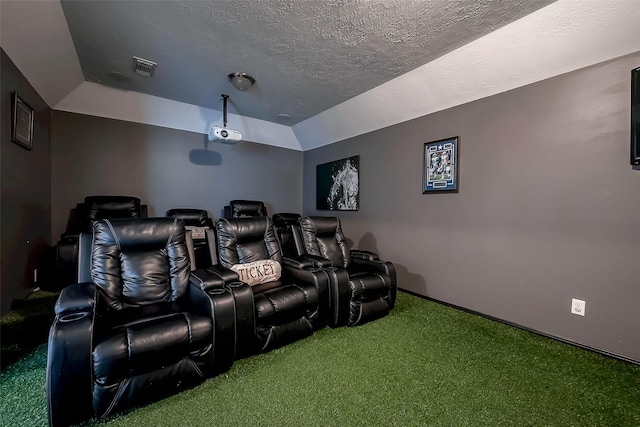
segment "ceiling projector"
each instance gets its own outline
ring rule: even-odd
[[[208,136],[210,141],[214,141],[227,144],[234,144],[242,140],[242,135],[240,131],[227,128],[226,127],[212,126],[209,132]]]
[[[223,99],[223,127],[216,126],[212,126],[209,131],[208,137],[210,141],[228,144],[234,144],[242,140],[242,135],[240,131],[227,128],[227,103],[229,96],[224,94],[220,95]]]

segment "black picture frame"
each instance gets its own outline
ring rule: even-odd
[[[316,210],[358,211],[360,206],[359,193],[359,171],[360,167],[359,156],[354,156],[318,165],[316,169]]]
[[[423,149],[423,194],[438,193],[457,193],[459,190],[459,137],[458,136],[425,143]]]
[[[640,165],[640,67],[631,70],[631,110],[630,159],[631,165],[636,166]]]
[[[17,92],[13,92],[12,125],[12,141],[17,144],[28,150],[33,150],[34,111],[18,94]]]

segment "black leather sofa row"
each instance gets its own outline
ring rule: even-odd
[[[93,222],[102,219],[131,218],[143,218],[148,217],[148,210],[147,205],[141,203],[140,198],[132,196],[97,195],[85,197],[84,201],[70,211],[66,229],[51,252],[46,255],[41,266],[41,277],[47,280],[39,285],[45,290],[58,291],[67,286],[77,282],[78,241],[80,233],[90,233]],[[213,228],[213,223],[206,210],[179,208],[167,210],[165,216],[182,218],[187,226],[194,231],[194,238],[196,258],[196,264],[206,266],[204,263],[211,258],[206,247],[203,233],[205,228]],[[230,218],[234,217],[267,216],[267,210],[264,202],[251,200],[232,200],[229,205],[224,207],[224,216]]]
[[[269,217],[218,219],[213,230],[207,230],[209,253],[216,263],[205,269],[194,269],[194,248],[192,233],[176,213],[175,217],[136,219],[105,219],[94,222],[92,232],[79,235],[78,283],[64,288],[56,305],[56,317],[50,332],[47,369],[47,392],[50,425],[67,425],[95,417],[103,417],[173,394],[229,369],[236,359],[275,348],[305,337],[326,326],[358,325],[387,314],[395,303],[396,279],[393,265],[366,251],[347,251],[338,218],[298,217],[293,213],[288,227],[275,229]],[[298,242],[301,254],[283,257],[281,241],[287,233]],[[251,285],[239,280],[257,275],[262,282]],[[264,277],[274,269],[280,264],[280,277]]]

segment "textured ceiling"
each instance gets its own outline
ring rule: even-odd
[[[240,115],[288,125],[293,125],[433,60],[552,2],[548,0],[216,0],[208,1],[61,1],[62,6],[77,53],[85,80],[217,110],[221,109],[220,93],[231,94],[229,111]],[[257,84],[245,93],[232,88],[226,77],[229,72],[244,71],[256,77]],[[138,56],[159,63],[154,75],[149,79],[133,73],[132,56]]]

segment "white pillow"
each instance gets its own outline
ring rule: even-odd
[[[279,279],[281,275],[281,266],[279,262],[272,260],[263,260],[250,263],[240,264],[235,264],[230,268],[239,275],[239,280],[252,286],[255,285],[275,281]]]

